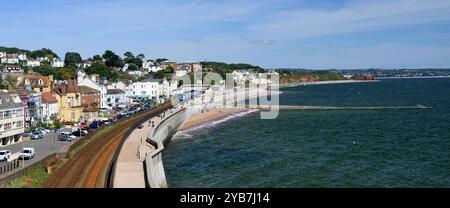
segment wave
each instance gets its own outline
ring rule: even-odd
[[[252,109],[247,111],[234,114],[230,115],[220,119],[207,122],[204,123],[196,126],[192,128],[187,129],[182,131],[179,131],[173,136],[172,141],[178,141],[176,140],[191,138],[192,136],[192,134],[188,134],[191,132],[206,128],[212,127],[224,122],[234,119],[239,118],[258,111],[260,111],[256,109]]]

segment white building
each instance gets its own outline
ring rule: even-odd
[[[154,62],[153,62],[149,60],[145,61],[144,60],[142,67],[143,68],[147,70],[151,67],[154,66]]]
[[[5,55],[8,53],[4,52],[0,52],[0,59],[7,56]]]
[[[140,77],[144,75],[142,71],[138,70],[134,71],[128,71],[127,73],[130,75],[136,76]]]
[[[24,53],[20,53],[22,54],[18,54],[18,56],[17,56],[20,61],[26,61],[27,59],[27,55]]]
[[[93,62],[89,60],[85,60],[84,62],[83,60],[83,64],[82,62],[79,67],[85,69],[91,66],[92,66]]]
[[[160,66],[152,66],[147,69],[149,73],[150,72],[153,72],[154,73],[159,71],[162,70]]]
[[[106,108],[111,109],[118,106],[119,105],[126,104],[128,99],[127,99],[125,91],[124,91],[120,89],[107,89],[106,100]]]
[[[154,73],[161,70],[163,69],[161,67],[154,64],[155,63],[149,60],[147,62],[146,60],[143,64],[142,68],[149,72],[154,72]]]
[[[17,94],[9,94],[1,91],[0,96],[0,147],[1,147],[20,142],[22,141],[22,135],[24,132],[24,107],[21,100]]]
[[[49,57],[37,57],[37,59],[39,62],[48,61],[46,62],[51,61],[47,58]]]
[[[41,65],[41,62],[37,60],[33,59],[28,59],[26,65],[28,67],[37,67]]]
[[[6,54],[6,56],[5,56],[0,59],[1,61],[1,63],[8,64],[18,64],[19,62],[19,60],[15,54]]]
[[[61,59],[54,58],[51,63],[51,66],[55,68],[60,68],[64,67],[64,61],[60,60]]]
[[[180,67],[176,69],[175,72],[175,76],[177,77],[181,77],[187,74],[189,71],[188,69],[183,67]]]
[[[58,117],[59,108],[58,110],[58,100],[51,94],[53,93],[45,92],[41,94],[42,98],[42,102],[41,106],[42,112],[42,121],[46,123],[51,123],[55,120],[56,120],[60,119]]]
[[[24,72],[23,71],[21,67],[22,66],[18,66],[8,65],[10,66],[5,66],[3,69],[3,73],[15,73],[19,74]]]
[[[78,86],[84,86],[100,91],[101,100],[100,104],[100,108],[106,108],[106,99],[107,87],[102,85],[95,75],[90,76],[92,77],[87,76],[84,72],[84,71],[78,71],[77,73],[78,77],[77,78]]]
[[[133,83],[132,85],[133,87],[133,91],[132,98],[150,99],[154,100],[157,102],[161,102],[162,94],[162,86],[163,80],[161,79],[145,79],[145,80]]]
[[[113,89],[119,89],[125,92],[125,103],[130,103],[132,101],[133,91],[133,85],[131,84],[127,84],[123,82],[119,81],[120,82],[111,83],[107,85],[107,88],[108,90]]]
[[[169,80],[166,78],[165,77],[162,83],[162,94],[164,98],[169,99],[176,93],[178,82],[176,79]]]

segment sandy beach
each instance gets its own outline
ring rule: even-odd
[[[209,110],[202,112],[204,113],[198,113],[191,116],[183,125],[179,130],[181,131],[189,129],[203,124],[211,121],[218,120],[219,120],[228,116],[233,115],[237,113],[248,111],[248,109],[228,108],[230,109],[221,108],[219,109],[207,109]]]

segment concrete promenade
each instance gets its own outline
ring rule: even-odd
[[[156,127],[166,118],[182,109],[180,108],[174,108],[166,111],[164,117],[153,117],[142,124],[144,128],[140,129],[136,128],[125,141],[120,151],[116,165],[113,184],[113,188],[146,188],[144,162],[147,156],[156,149],[146,141],[148,137],[154,133]]]

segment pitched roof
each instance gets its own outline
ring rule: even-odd
[[[42,102],[45,103],[56,103],[58,102],[56,98],[50,93],[46,92],[45,92],[41,94],[42,98]]]
[[[39,76],[29,75],[27,76],[22,76],[18,84],[18,86],[22,87],[24,86],[41,87],[46,87],[50,86],[50,81],[48,77],[46,76]],[[25,83],[27,79],[29,83]],[[39,80],[43,81],[40,84]]]
[[[98,93],[101,91],[85,86],[80,86],[78,87],[81,93]]]
[[[125,92],[123,90],[119,89],[107,89],[107,94],[125,94]]]
[[[0,109],[7,109],[23,107],[22,103],[20,99],[14,99],[17,98],[17,95],[13,94],[3,93],[5,92],[0,92]]]
[[[78,84],[76,80],[67,80],[55,85],[53,91],[51,92],[54,92],[60,95],[64,95],[68,93],[80,93],[80,88],[79,90]]]

